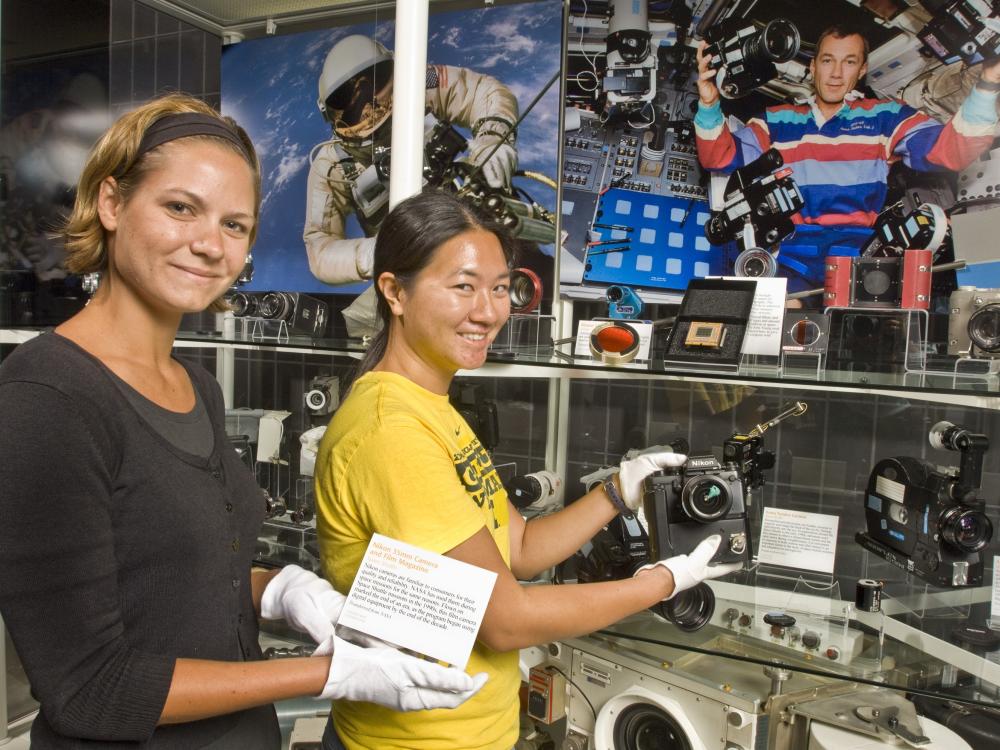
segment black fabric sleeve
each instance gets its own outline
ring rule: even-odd
[[[166,699],[175,664],[173,657],[142,652],[131,646],[124,632],[119,602],[118,571],[114,545],[112,492],[116,450],[112,438],[99,416],[50,386],[18,381],[0,384],[0,412],[4,419],[0,445],[0,609],[45,718],[55,731],[70,737],[99,740],[146,740],[152,735]]]

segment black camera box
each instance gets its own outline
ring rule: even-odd
[[[680,307],[677,318],[668,340],[664,359],[665,363],[697,363],[702,365],[738,367],[744,337],[756,290],[756,280],[695,279],[689,284]],[[724,335],[718,345],[704,346],[690,346],[685,343],[693,326],[700,325],[711,327],[712,323],[721,325]]]

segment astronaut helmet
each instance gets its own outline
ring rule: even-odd
[[[359,143],[369,139],[384,124],[391,114],[393,74],[393,54],[379,42],[363,35],[350,35],[338,41],[326,56],[318,84],[318,106],[323,116],[333,127],[336,134],[347,141]]]

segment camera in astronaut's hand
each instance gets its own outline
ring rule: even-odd
[[[789,61],[798,53],[800,37],[797,27],[786,19],[775,18],[762,27],[746,19],[728,19],[707,29],[705,36],[708,45],[705,51],[712,59],[711,67],[720,71],[717,80],[720,93],[727,98],[742,97],[778,76],[775,64]]]
[[[722,541],[711,563],[743,562],[749,558],[751,544],[742,477],[734,465],[722,465],[714,456],[689,456],[684,466],[659,471],[646,478],[643,488],[643,506],[649,529],[651,561],[689,553],[704,539],[715,534],[721,535]]]
[[[983,580],[983,550],[993,538],[993,524],[985,512],[985,502],[977,497],[981,480],[983,455],[990,445],[987,436],[947,422],[939,422],[930,430],[929,441],[933,448],[959,451],[961,455],[961,468],[945,468],[911,457],[886,458],[876,463],[870,475],[864,500],[867,531],[856,534],[856,539],[862,546],[901,568],[936,586],[945,587],[978,586]]]
[[[926,50],[943,62],[948,62],[955,57],[959,57],[967,64],[973,64],[982,60],[1000,56],[1000,3],[995,0],[924,0],[923,4],[933,14],[931,19],[917,35]]]
[[[777,150],[769,149],[756,160],[734,171],[727,181],[722,209],[713,213],[705,225],[706,238],[713,244],[718,245],[735,239],[744,255],[753,250],[769,255],[763,248],[775,245],[795,230],[790,217],[805,205],[802,196],[792,177],[792,170],[783,166],[783,159]],[[755,260],[748,257],[743,264],[744,272],[737,268],[737,275],[758,276],[774,275],[767,260],[761,256]]]
[[[1000,289],[980,289],[973,287],[961,287],[950,295],[949,304],[948,354],[952,355],[992,359],[1000,359]]]

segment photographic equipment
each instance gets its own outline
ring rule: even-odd
[[[901,256],[887,257],[863,257],[827,256],[824,290],[824,307],[929,309],[933,251],[927,248],[906,250]]]
[[[927,50],[942,62],[947,62],[958,55],[967,65],[1000,55],[1000,20],[998,16],[1000,5],[996,0],[952,0],[945,2],[924,2],[933,13],[932,18],[917,35]]]
[[[563,500],[563,481],[561,477],[553,472],[543,470],[513,477],[505,483],[505,488],[512,503],[518,510],[542,512],[553,509],[560,505]]]
[[[664,362],[696,362],[702,365],[725,367],[736,367],[740,361],[742,345],[756,289],[756,280],[696,279],[689,284],[667,341]]]
[[[973,433],[965,428],[942,420],[931,429],[928,437],[931,447],[961,452],[961,468],[941,468],[911,457],[897,457],[880,460],[874,467],[869,478],[865,500],[867,532],[859,532],[855,538],[862,546],[901,568],[936,586],[951,587],[981,585],[983,572],[982,551],[992,539],[993,525],[985,512],[985,503],[976,496],[981,480],[983,455],[990,445],[986,435]]]
[[[592,356],[603,363],[614,365],[625,364],[634,360],[640,348],[640,339],[638,331],[629,324],[617,320],[602,323],[593,328],[590,335],[590,348]]]
[[[521,314],[527,314],[532,312],[537,308],[542,297],[543,289],[541,280],[535,272],[527,268],[516,268],[511,271],[509,287],[510,305],[510,313]]]
[[[311,379],[304,395],[304,403],[307,410],[312,414],[317,416],[328,415],[334,412],[339,405],[339,378],[335,376],[318,376]]]
[[[637,293],[631,287],[620,285],[613,285],[608,287],[606,294],[608,302],[608,317],[614,319],[638,319],[643,309],[643,302]]]
[[[752,277],[774,276],[777,269],[776,259],[762,247],[773,247],[795,231],[790,217],[804,206],[802,195],[792,177],[792,169],[783,167],[783,159],[777,150],[769,149],[756,160],[734,171],[727,180],[722,211],[713,211],[705,227],[705,235],[712,244],[719,245],[735,239],[741,251],[735,267],[736,275]]]
[[[260,318],[285,321],[291,330],[314,336],[319,336],[325,333],[328,308],[326,303],[307,295],[295,292],[268,292],[261,297],[257,309],[257,314]]]
[[[491,451],[497,446],[500,440],[498,415],[496,402],[484,396],[484,387],[477,383],[471,383],[459,381],[453,381],[449,393],[450,403],[459,413],[467,423],[486,450]]]
[[[856,591],[855,606],[859,611],[870,612],[870,613],[879,612],[881,608],[881,600],[884,584],[880,581],[869,579],[862,579],[857,582]]]
[[[720,93],[727,98],[737,98],[745,95],[765,84],[777,76],[775,64],[791,60],[799,51],[800,37],[797,27],[791,22],[782,18],[773,19],[762,27],[749,20],[729,18],[707,29],[705,36],[708,46],[704,52],[712,57],[711,66],[718,70],[717,83]]]
[[[226,296],[226,301],[232,309],[235,317],[256,317],[257,311],[260,298],[259,295],[252,293],[236,292]]]
[[[936,204],[923,203],[906,215],[901,201],[881,212],[876,220],[872,237],[860,248],[859,255],[863,257],[869,257],[877,255],[897,255],[902,252],[914,249],[928,249],[933,253],[937,251],[944,241],[948,231],[948,220],[942,208]]]
[[[656,75],[658,60],[652,45],[649,28],[647,3],[634,0],[610,0],[606,54],[606,71],[602,81],[602,89],[606,96],[607,107],[630,111],[640,108],[653,99],[656,93]]]
[[[825,354],[828,347],[830,323],[830,318],[824,314],[795,311],[787,311],[784,315],[781,346],[782,352],[788,354]]]
[[[973,287],[961,287],[951,294],[949,302],[948,354],[953,355],[995,359],[1000,358],[1000,290],[992,289],[980,289]]]

